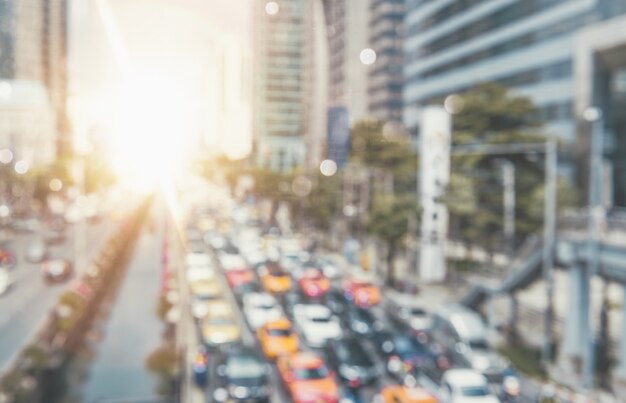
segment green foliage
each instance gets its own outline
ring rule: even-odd
[[[419,219],[419,212],[416,199],[411,195],[403,194],[405,195],[375,195],[370,213],[368,217],[367,228],[370,233],[389,243],[395,247],[399,247],[403,239],[409,230],[409,221],[412,217],[417,223]]]
[[[315,225],[322,229],[329,229],[331,220],[336,216],[339,209],[339,201],[341,189],[341,177],[337,175],[330,177],[325,177],[319,173],[313,182],[311,191],[309,195],[301,199],[302,207],[302,212],[306,217],[310,217],[313,221]]]
[[[146,368],[150,371],[157,374],[165,374],[173,376],[178,372],[179,356],[175,346],[171,343],[164,343],[149,354],[149,355],[146,359],[145,364]]]
[[[349,157],[351,162],[365,167],[381,169],[391,172],[394,178],[394,189],[399,192],[414,192],[416,187],[417,155],[407,137],[384,135],[384,125],[381,121],[367,120],[355,124],[351,133],[351,149]]]
[[[521,240],[526,236],[540,230],[543,222],[543,187],[545,182],[544,155],[512,154],[452,156],[451,177],[447,193],[444,199],[450,210],[450,233],[452,237],[475,243],[491,249],[500,247],[503,240],[503,188],[501,170],[498,160],[506,159],[515,165],[516,207],[516,239]],[[510,95],[506,87],[490,83],[481,85],[461,95],[463,109],[454,118],[453,145],[486,144],[542,143],[548,138],[539,132],[540,123],[536,118],[536,110],[529,99]],[[575,191],[562,182],[559,188],[559,207],[573,204],[577,196]]]

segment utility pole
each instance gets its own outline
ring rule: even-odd
[[[589,107],[584,112],[584,119],[591,124],[590,153],[590,159],[588,185],[589,214],[588,219],[588,239],[587,243],[588,255],[586,278],[588,285],[598,272],[599,262],[599,219],[603,212],[601,196],[602,192],[602,161],[603,123],[602,112],[599,108]],[[583,371],[583,386],[589,390],[594,387],[595,359],[595,338],[589,308],[590,296],[586,296],[585,312],[588,319],[586,334],[587,345]]]
[[[553,267],[554,265],[554,251],[556,228],[556,208],[557,166],[556,143],[555,139],[551,136],[546,143],[545,171],[546,179],[544,201],[544,234],[542,263],[543,273],[546,284],[546,296],[547,304],[545,316],[545,335],[543,357],[545,362],[550,362],[554,359],[553,355],[554,349],[554,305],[553,301],[554,289]]]
[[[516,229],[515,225],[516,213],[515,214],[516,202],[515,175],[515,165],[509,160],[502,159],[500,162],[502,168],[504,193],[503,197],[504,225],[504,229],[506,252],[510,258],[513,253],[515,245],[515,233]]]

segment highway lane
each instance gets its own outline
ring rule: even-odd
[[[86,383],[79,387],[82,402],[106,401],[159,401],[156,391],[158,379],[146,370],[145,361],[149,354],[161,344],[164,325],[157,316],[156,310],[160,286],[161,256],[164,232],[163,228],[164,204],[160,199],[153,203],[148,222],[144,224],[123,279],[120,290],[115,298],[108,320],[101,328],[102,336],[95,348],[96,356],[90,363],[89,372]]]
[[[67,284],[51,285],[46,285],[40,273],[40,264],[28,262],[23,258],[27,248],[31,244],[41,236],[35,233],[19,233],[3,244],[16,254],[17,260],[16,266],[8,271],[15,282],[10,290],[4,295],[0,297],[0,370],[5,367],[14,355],[28,339],[53,305],[60,293],[65,289]],[[98,223],[88,223],[85,230],[86,260],[88,262],[93,259],[108,235],[113,230],[115,223],[107,220],[103,220]],[[51,245],[49,249],[49,257],[54,258],[64,258],[73,262],[75,253],[74,239],[75,229],[71,224],[65,231],[65,240],[57,245]],[[75,267],[77,274],[87,269],[83,267]]]

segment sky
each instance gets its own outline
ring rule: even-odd
[[[240,88],[248,86],[251,72],[241,66],[250,66],[250,0],[72,0],[70,6],[69,51],[70,97],[69,107],[79,148],[91,145],[84,139],[112,138],[117,118],[122,116],[127,122],[129,115],[127,100],[132,98],[138,104],[152,106],[154,111],[180,109],[178,117],[183,126],[176,135],[192,145],[199,138],[204,145],[239,156],[249,151],[250,141],[250,93]],[[133,121],[133,129],[142,126]],[[161,102],[157,105],[152,101],[159,98]]]

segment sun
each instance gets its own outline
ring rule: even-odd
[[[135,190],[143,192],[153,191],[171,181],[182,172],[191,154],[193,147],[193,131],[190,124],[191,119],[189,115],[190,107],[188,98],[174,80],[167,77],[140,75],[126,81],[118,92],[113,129],[110,138],[111,161],[120,182]]]

